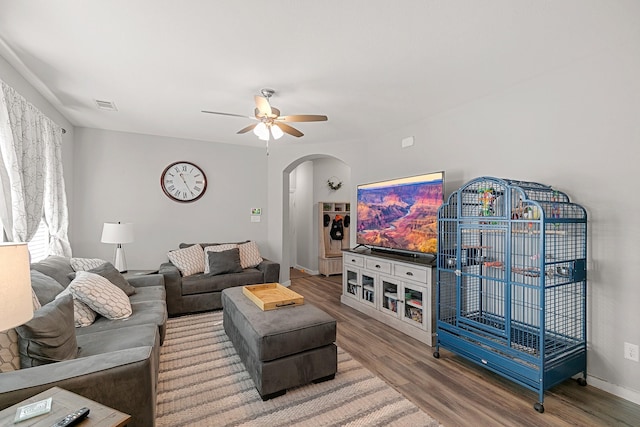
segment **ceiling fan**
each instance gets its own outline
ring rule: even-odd
[[[326,121],[329,119],[324,115],[293,115],[281,116],[279,109],[271,106],[269,100],[275,93],[274,89],[261,89],[262,96],[254,96],[256,106],[254,112],[254,116],[247,116],[236,114],[201,110],[204,113],[247,118],[258,121],[236,132],[239,134],[243,134],[252,130],[262,140],[269,141],[270,137],[277,139],[281,138],[285,133],[297,137],[305,135],[297,129],[283,122],[305,122]]]

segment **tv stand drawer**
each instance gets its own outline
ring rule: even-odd
[[[348,253],[344,253],[343,255],[344,265],[347,266],[364,267],[364,258],[361,256],[353,255]]]
[[[422,268],[405,264],[395,263],[394,268],[393,275],[400,278],[405,279],[416,281],[423,283],[430,284],[430,274],[427,274],[427,268]]]
[[[371,258],[366,258],[365,263],[366,269],[369,270],[381,273],[391,274],[392,266],[390,262],[383,261],[379,259]]]

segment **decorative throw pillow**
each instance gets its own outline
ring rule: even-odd
[[[41,308],[42,306],[35,292],[32,287],[32,302],[34,311]]]
[[[34,316],[29,322],[15,328],[19,337],[18,341],[21,367],[26,368],[76,358],[78,351],[74,325],[73,298],[68,294],[43,306],[34,312]]]
[[[98,267],[86,271],[97,274],[105,278],[110,282],[119,288],[124,291],[127,296],[130,296],[136,293],[135,287],[131,286],[121,273],[109,262],[106,262]],[[75,279],[77,273],[71,273],[69,276],[71,280]]]
[[[260,264],[264,260],[261,256],[256,242],[250,241],[249,242],[237,245],[240,251],[240,258],[242,269],[247,268],[254,267]]]
[[[208,252],[208,261],[210,273],[212,275],[236,273],[243,272],[240,262],[239,248],[233,248],[228,250],[217,252],[212,251]]]
[[[53,278],[36,270],[31,269],[31,285],[41,305],[45,305],[54,300],[56,296],[65,289],[64,286],[59,283]]]
[[[205,265],[204,270],[205,275],[210,273],[210,268],[208,259],[208,252],[220,252],[235,248],[239,246],[233,243],[231,244],[222,244],[212,245],[204,247],[204,261]]]
[[[98,314],[94,311],[87,305],[81,301],[74,297],[73,299],[74,309],[74,324],[76,328],[89,326],[94,322]],[[69,289],[67,288],[56,297],[56,299],[71,294]]]
[[[70,264],[74,271],[87,271],[99,267],[103,264],[107,262],[107,261],[101,259],[93,258],[70,258]]]
[[[120,289],[105,278],[97,274],[83,271],[79,271],[76,276],[69,286],[69,290],[74,297],[88,305],[93,310],[110,320],[114,320],[128,318],[132,313],[132,309],[130,301],[126,294]]]
[[[204,272],[204,255],[202,247],[198,244],[186,248],[170,251],[167,255],[169,259],[180,271],[184,277]]]
[[[13,328],[8,330],[0,332],[0,373],[12,371],[20,369],[20,359],[18,345],[18,336],[16,330]],[[41,304],[32,288],[32,299],[34,311],[41,309]]]
[[[14,328],[0,332],[0,373],[4,372],[8,372],[20,369],[20,358],[18,348],[18,336]]]
[[[74,271],[70,264],[70,258],[55,255],[51,255],[43,260],[31,264],[31,270],[36,270],[54,279],[64,287],[67,287],[71,281],[67,276]]]

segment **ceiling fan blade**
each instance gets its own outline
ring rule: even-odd
[[[237,134],[241,134],[246,133],[254,129],[258,124],[257,122],[256,124],[252,124],[238,131]]]
[[[284,132],[291,135],[296,137],[300,137],[304,135],[303,133],[296,129],[286,124],[282,123],[277,123],[277,126]]]
[[[257,109],[259,111],[260,115],[256,114],[256,116],[269,116],[272,114],[272,110],[267,99],[263,97],[255,95],[254,97]]]
[[[201,112],[211,114],[229,116],[236,117],[247,118],[251,119],[256,120],[256,118],[251,116],[242,115],[230,113],[218,112],[211,111],[201,110]]]
[[[290,115],[286,116],[281,116],[276,119],[288,122],[308,122],[323,121],[327,121],[328,117],[324,115]]]

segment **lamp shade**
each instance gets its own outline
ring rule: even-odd
[[[102,235],[101,242],[106,243],[119,244],[126,243],[130,243],[134,241],[133,230],[133,223],[104,223]]]
[[[26,243],[2,243],[0,246],[0,332],[23,324],[33,317],[33,306],[30,269],[29,251]]]
[[[271,132],[273,136],[276,140],[282,137],[284,134],[280,127],[276,124],[274,123],[271,127]]]

